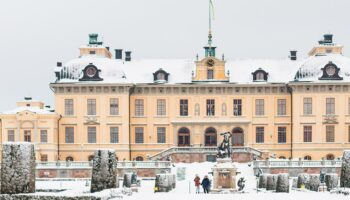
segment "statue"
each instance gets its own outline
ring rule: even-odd
[[[239,188],[238,191],[242,191],[243,190],[245,186],[245,182],[246,180],[242,177],[241,177],[238,182],[237,184]]]
[[[231,148],[230,139],[232,136],[233,135],[229,132],[227,132],[219,134],[224,136],[224,137],[223,141],[221,143],[218,148],[218,152],[217,157],[222,158],[230,158],[231,156]]]

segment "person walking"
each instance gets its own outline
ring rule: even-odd
[[[199,178],[198,174],[196,174],[194,181],[195,182],[196,194],[199,194],[200,192],[200,176]]]
[[[209,193],[210,185],[210,181],[207,175],[205,175],[205,177],[203,179],[201,184],[203,188],[204,192],[205,193]]]

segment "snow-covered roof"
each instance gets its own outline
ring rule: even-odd
[[[46,109],[42,109],[38,107],[30,106],[26,107],[28,106],[20,106],[22,107],[18,107],[12,110],[7,111],[0,113],[1,114],[8,114],[8,115],[12,114],[16,114],[22,112],[27,111],[38,114],[47,114],[52,115],[50,114],[54,115],[57,113],[53,112],[52,112]]]
[[[195,71],[195,64],[194,60],[178,59],[148,59],[127,61],[95,56],[83,56],[79,58],[71,60],[62,67],[58,67],[54,70],[60,72],[60,80],[56,81],[58,83],[91,83],[90,81],[79,81],[83,76],[83,69],[91,63],[101,70],[100,76],[104,81],[94,81],[93,83],[128,83],[133,84],[146,83],[154,83],[153,73],[161,68],[169,74],[168,84],[192,83],[192,75]],[[288,59],[238,59],[226,61],[226,73],[229,72],[229,83],[252,84],[275,83],[287,83],[293,81],[321,81],[317,79],[322,75],[322,68],[331,61],[341,69],[339,74],[346,81],[350,81],[350,59],[340,54],[326,54],[322,56],[311,56],[307,59],[295,61]],[[252,73],[260,68],[268,73],[268,78],[267,82],[253,82],[253,78]],[[211,82],[214,84],[218,84],[218,82]]]
[[[311,56],[307,59],[302,62],[298,68],[297,72],[295,75],[295,81],[313,81],[311,82],[320,81],[318,80],[322,75],[322,71],[321,69],[330,62],[334,63],[339,69],[340,67],[339,76],[343,78],[343,81],[350,81],[350,59],[340,54],[335,54],[329,53],[327,54]]]

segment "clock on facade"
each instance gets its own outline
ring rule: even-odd
[[[214,66],[215,63],[213,59],[208,59],[207,61],[207,65],[210,66]]]

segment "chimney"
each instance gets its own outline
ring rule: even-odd
[[[110,47],[106,47],[107,51],[109,51]]]
[[[115,59],[122,60],[122,51],[124,50],[120,49],[115,49]]]
[[[325,34],[324,37],[324,42],[327,43],[333,43],[333,35],[331,34]]]
[[[62,62],[57,62],[57,67],[62,67]]]
[[[125,51],[125,61],[131,61],[131,51]]]
[[[294,61],[297,60],[297,51],[293,50],[294,51],[290,51],[290,57],[289,55],[290,60]]]
[[[51,108],[50,105],[45,105],[46,110],[47,109],[50,109]]]
[[[24,97],[24,100],[28,101],[32,100],[32,97]]]

